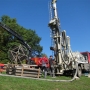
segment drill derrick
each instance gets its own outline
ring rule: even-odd
[[[60,24],[59,19],[57,14],[56,1],[57,0],[52,0],[52,10],[53,18],[50,20],[49,25],[50,28],[52,33],[52,37],[54,42],[54,46],[49,48],[52,50],[53,48],[54,52],[54,53],[56,61],[57,64],[61,65],[62,61],[61,60],[61,56],[60,52],[61,46],[61,38],[60,33],[61,35],[60,28]]]
[[[68,56],[70,53],[70,49],[71,51],[70,46],[70,37],[66,36],[66,31],[64,30],[65,31],[61,31],[60,26],[60,22],[58,17],[56,4],[57,0],[52,0],[52,4],[51,2],[52,8],[51,6],[52,12],[52,17],[54,17],[50,20],[49,24],[48,24],[51,30],[53,42],[55,44],[51,47],[49,48],[54,51],[54,55],[56,63],[57,71],[56,69],[57,73],[62,73],[66,66],[65,62],[66,63],[68,63],[69,65],[70,61],[70,60]]]

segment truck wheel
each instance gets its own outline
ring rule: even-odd
[[[78,66],[77,75],[79,78],[82,74],[82,71],[81,66]]]

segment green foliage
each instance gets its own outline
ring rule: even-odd
[[[27,29],[23,27],[18,24],[16,19],[14,18],[10,18],[9,16],[5,16],[5,15],[1,17],[1,21],[0,22],[6,25],[12,29],[20,35],[31,47],[33,51],[32,54],[34,52],[36,54],[40,54],[42,51],[42,46],[39,45],[41,44],[39,44],[41,40],[41,38],[37,35],[35,31],[30,29]],[[14,45],[16,45],[16,46],[20,44],[20,42],[21,41],[17,40],[17,38],[6,31],[1,27],[0,28],[0,55],[1,53],[0,57],[0,61],[5,60],[9,59],[8,58],[8,54],[7,56],[8,49]]]
[[[43,53],[41,53],[41,57],[42,57],[44,56],[48,58],[47,54]]]

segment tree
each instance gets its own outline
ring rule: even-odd
[[[23,27],[18,24],[16,19],[14,18],[10,18],[9,16],[5,16],[5,15],[1,17],[1,21],[0,22],[5,24],[16,32],[20,35],[21,35],[24,40],[30,45],[32,49],[32,53],[33,55],[37,55],[41,53],[43,48],[42,49],[42,45],[41,47],[40,44],[41,38],[37,35],[35,31],[30,29],[27,29]],[[8,53],[8,49],[14,45],[19,45],[20,43],[19,39],[18,41],[17,38],[10,34],[2,28],[0,26],[0,53],[4,53],[0,55],[0,60],[3,60],[8,58],[7,51]]]
[[[44,56],[48,58],[47,54],[43,53],[41,53],[41,57],[45,57]]]

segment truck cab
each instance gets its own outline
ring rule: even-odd
[[[81,53],[84,57],[87,63],[83,64],[83,67],[82,68],[84,72],[90,72],[90,52],[81,52]]]
[[[84,56],[85,60],[87,60],[89,64],[90,62],[90,52],[82,52],[80,53]]]

